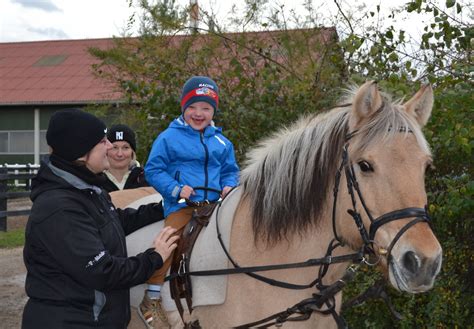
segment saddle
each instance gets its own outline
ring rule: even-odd
[[[191,279],[188,273],[191,253],[198,236],[202,229],[208,225],[209,219],[218,203],[208,203],[194,209],[191,219],[184,229],[173,257],[170,272],[172,276],[170,280],[170,293],[183,320],[184,309],[180,299],[185,299],[189,312],[192,312],[192,292]]]

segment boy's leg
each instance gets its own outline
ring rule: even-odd
[[[181,234],[188,222],[190,221],[194,208],[186,207],[170,214],[165,220],[165,226],[170,226],[178,230],[175,234],[181,236]],[[164,283],[164,279],[171,264],[173,257],[174,251],[170,256],[165,262],[161,268],[154,272],[154,274],[148,279],[147,283],[154,285],[161,285]]]
[[[165,313],[161,306],[160,291],[165,277],[173,259],[173,255],[172,253],[160,269],[154,272],[147,282],[149,288],[145,291],[145,295],[141,303],[138,308],[138,313],[149,329],[150,328],[168,328],[169,326]],[[191,218],[194,209],[190,207],[187,207],[170,214],[165,220],[165,226],[171,226],[177,229],[176,235],[181,235],[184,228]]]

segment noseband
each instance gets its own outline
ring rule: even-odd
[[[431,220],[425,208],[411,207],[400,209],[384,214],[374,219],[366,204],[365,200],[361,192],[355,173],[353,165],[350,161],[348,151],[348,141],[358,132],[356,131],[347,135],[346,139],[346,143],[343,148],[342,160],[335,177],[333,207],[332,216],[334,238],[343,245],[344,243],[338,235],[336,227],[336,214],[337,198],[341,175],[343,170],[345,174],[348,192],[351,197],[352,209],[346,210],[352,217],[358,229],[363,242],[363,249],[367,252],[371,253],[375,255],[374,244],[375,235],[378,229],[384,225],[395,220],[410,218],[414,218],[402,227],[393,239],[387,249],[380,248],[377,255],[386,254],[388,262],[391,260],[391,252],[396,243],[407,230],[419,222],[427,222],[431,226]],[[356,194],[364,210],[371,222],[368,233],[363,223],[361,215],[357,210],[357,205]]]

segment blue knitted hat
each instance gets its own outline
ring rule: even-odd
[[[183,87],[181,98],[181,107],[182,113],[188,107],[194,103],[201,101],[206,102],[214,108],[214,112],[217,112],[218,108],[218,89],[217,85],[213,80],[208,77],[202,76],[194,76],[187,80]]]

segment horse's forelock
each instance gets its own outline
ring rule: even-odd
[[[429,146],[425,138],[419,125],[414,118],[404,111],[399,101],[395,103],[384,102],[384,107],[373,116],[370,121],[357,132],[358,138],[354,139],[354,148],[356,152],[360,152],[375,143],[386,143],[395,136],[399,136],[400,133],[407,134],[413,134],[415,137],[417,142],[425,153],[430,154]]]

